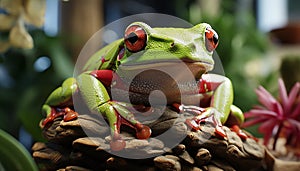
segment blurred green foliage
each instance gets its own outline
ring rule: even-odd
[[[59,37],[50,37],[40,30],[35,30],[30,33],[34,40],[35,44],[34,48],[30,50],[12,49],[1,55],[0,72],[0,77],[2,84],[0,84],[0,128],[5,130],[16,137],[18,136],[18,131],[21,125],[33,136],[35,140],[41,141],[43,140],[39,123],[42,118],[41,111],[41,107],[50,92],[66,78],[73,75],[73,64],[69,57],[64,50]]]
[[[280,68],[280,72],[282,77],[284,81],[288,92],[290,91],[295,84],[296,82],[300,82],[300,74],[299,70],[300,62],[300,55],[290,54],[292,55],[286,55],[282,60],[282,62]]]

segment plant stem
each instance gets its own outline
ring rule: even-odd
[[[277,141],[278,139],[283,125],[284,124],[280,123],[277,131],[274,137],[273,148],[272,148],[275,152]]]

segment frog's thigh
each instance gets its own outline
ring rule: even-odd
[[[125,119],[130,123],[134,125],[137,123],[132,113],[125,108],[126,104],[125,106],[120,105],[123,104],[123,105],[126,103],[121,103],[113,101],[109,101],[111,100],[109,95],[105,87],[98,79],[87,73],[84,73],[79,76],[78,80],[79,88],[84,99],[87,104],[87,105],[91,111],[95,111],[99,113],[103,114],[107,117],[109,121],[113,123],[116,118],[116,111]]]
[[[79,75],[77,81],[78,79],[78,84],[80,92],[82,96],[90,110],[95,111],[102,113],[104,113],[106,109],[106,107],[100,107],[105,103],[106,103],[111,100],[110,99],[109,95],[105,87],[98,79],[87,73],[82,73],[84,74]]]

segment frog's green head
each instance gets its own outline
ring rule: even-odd
[[[218,45],[218,34],[213,30],[209,24],[202,23],[190,28],[152,28],[146,24],[141,22],[135,22],[130,24],[125,31],[124,39],[125,53],[122,59],[118,59],[123,69],[130,70],[134,69],[152,67],[158,65],[168,65],[181,61],[185,62],[193,72],[197,75],[204,73],[213,69],[214,62],[212,57],[213,51]]]

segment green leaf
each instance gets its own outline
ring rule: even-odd
[[[28,131],[36,141],[44,141],[44,139],[42,135],[42,131],[40,127],[39,126],[39,122],[40,122],[42,118],[41,111],[40,109],[42,105],[41,104],[40,95],[41,91],[37,89],[42,87],[38,86],[40,87],[33,86],[35,87],[29,88],[24,92],[24,93],[20,100],[19,106],[18,107],[17,114],[23,125],[26,131]]]
[[[0,170],[2,166],[5,170],[11,171],[9,170],[18,171],[25,171],[23,170],[30,171],[38,171],[38,169],[34,161],[28,151],[14,138],[13,137],[2,130],[0,130],[0,145],[1,143],[0,150],[0,162],[1,160],[0,166]]]

